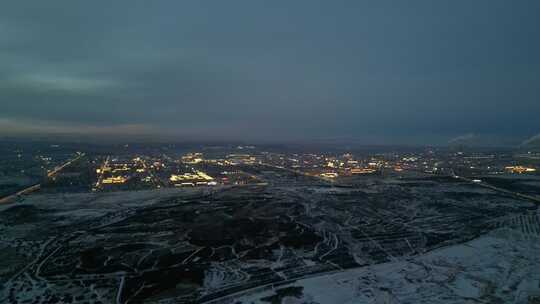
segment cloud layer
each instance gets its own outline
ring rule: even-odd
[[[374,3],[313,1],[309,0],[275,2],[238,0],[219,2],[189,1],[99,1],[81,2],[56,0],[40,2],[6,1],[0,11],[0,119],[17,123],[0,129],[0,134],[21,133],[34,125],[42,125],[42,133],[59,127],[66,131],[96,133],[106,130],[119,135],[127,131],[121,126],[144,126],[148,132],[179,134],[187,138],[220,137],[229,139],[276,140],[335,138],[344,137],[390,143],[443,143],[454,134],[471,132],[506,137],[520,137],[538,132],[537,115],[540,111],[540,45],[536,31],[540,26],[539,1],[510,2],[501,0],[459,1],[440,3],[429,1],[378,1]]]

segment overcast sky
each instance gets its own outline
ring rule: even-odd
[[[4,1],[0,5],[0,134],[51,133],[153,135],[183,139],[214,138],[263,141],[348,139],[372,143],[444,143],[454,138],[489,137],[519,142],[540,132],[540,1],[479,0],[449,1],[323,1],[309,0],[265,1],[252,0],[238,1],[72,1]]]

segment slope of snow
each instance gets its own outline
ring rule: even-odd
[[[528,303],[529,299],[540,295],[540,238],[526,238],[515,230],[501,229],[464,244],[445,248],[406,260],[370,266],[338,273],[305,279],[287,285],[249,293],[235,299],[229,299],[230,303],[269,303],[267,298],[275,295],[277,290],[293,286],[303,287],[302,297],[287,296],[282,298],[282,303],[327,303],[338,304],[371,303],[377,304],[390,303]]]

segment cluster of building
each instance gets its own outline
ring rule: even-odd
[[[185,187],[227,185],[239,185],[257,182],[255,177],[242,171],[238,168],[243,165],[254,165],[260,161],[257,157],[250,154],[225,154],[221,157],[207,158],[201,152],[192,152],[176,157],[170,157],[166,155],[156,156],[116,157],[107,157],[96,170],[97,181],[94,190],[115,189],[139,189],[169,187]]]
[[[107,162],[100,168],[96,169],[96,173],[102,177],[101,184],[123,184],[129,179],[127,174],[131,169],[129,165],[124,163],[120,164],[111,164]]]
[[[515,164],[515,159],[510,155],[487,153],[472,153],[430,150],[412,152],[354,155],[350,153],[340,154],[306,153],[289,153],[261,152],[243,147],[243,151],[223,153],[207,159],[201,152],[193,152],[172,158],[165,155],[153,157],[137,157],[123,161],[109,158],[96,171],[100,178],[97,185],[123,185],[132,179],[158,187],[206,186],[249,184],[258,178],[242,171],[247,166],[270,166],[294,171],[302,174],[330,180],[345,177],[376,174],[383,175],[411,171],[445,175],[474,176],[509,173],[524,174],[534,174],[537,169],[531,166],[517,165],[508,166],[509,163]]]
[[[201,171],[197,171],[194,173],[172,174],[169,179],[173,185],[178,187],[181,186],[213,186],[218,185],[214,178],[205,173]]]
[[[508,166],[504,169],[511,173],[515,173],[519,174],[536,172],[536,170],[535,168],[520,166]]]
[[[96,169],[97,178],[97,182],[94,188],[96,190],[106,187],[119,186],[127,184],[130,181],[136,179],[140,181],[146,181],[147,183],[151,182],[146,161],[140,157],[136,157],[132,159],[128,158],[115,158],[107,157],[100,167]]]
[[[342,176],[348,176],[370,174],[374,174],[379,172],[384,169],[388,169],[398,171],[402,170],[401,166],[392,164],[381,157],[372,157],[364,159],[355,159],[353,155],[349,153],[337,156],[333,156],[320,154],[293,154],[289,156],[266,153],[262,162],[273,166],[291,169],[308,175],[317,176],[327,179],[333,179]]]

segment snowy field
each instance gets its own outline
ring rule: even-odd
[[[369,303],[377,304],[390,303],[536,303],[540,297],[540,237],[526,237],[520,232],[509,229],[501,229],[466,243],[438,250],[409,259],[366,267],[323,276],[310,278],[278,287],[254,290],[236,298],[222,301],[222,303],[292,303],[346,304]]]
[[[455,179],[371,179],[352,187],[335,187],[292,178],[274,185],[262,186],[166,189],[153,191],[35,194],[24,197],[14,204],[0,206],[0,303],[222,303],[226,304],[251,303],[319,303],[533,303],[539,294],[540,224],[538,209],[533,203]]]

